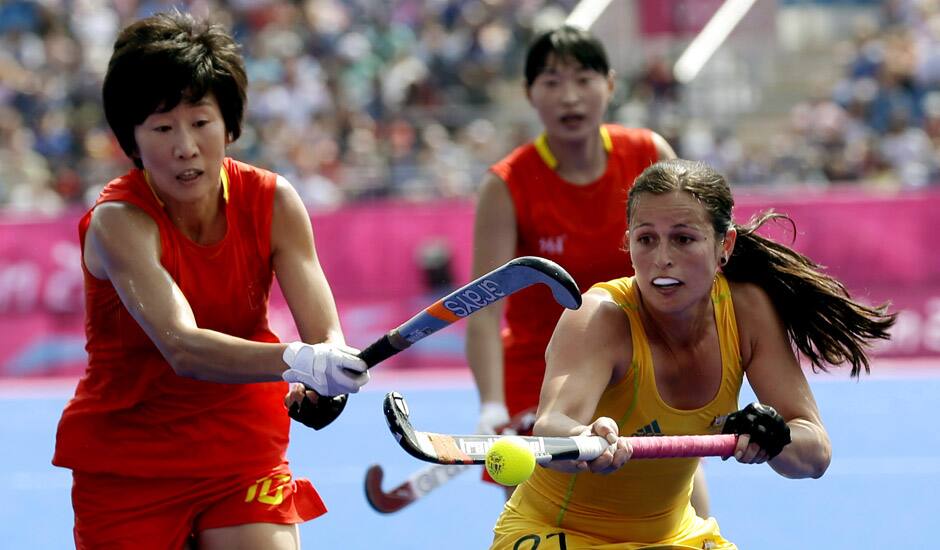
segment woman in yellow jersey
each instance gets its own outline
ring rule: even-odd
[[[628,197],[628,242],[636,276],[598,284],[585,294],[582,308],[563,313],[547,350],[547,366],[534,433],[543,436],[601,435],[611,442],[610,449],[594,461],[558,463],[539,469],[511,497],[495,528],[494,549],[545,549],[736,548],[721,536],[715,520],[696,517],[689,502],[696,459],[629,461],[631,450],[623,435],[740,433],[734,459],[747,464],[766,463],[787,478],[821,477],[830,463],[830,442],[793,347],[820,369],[849,362],[853,377],[870,368],[865,349],[870,340],[886,339],[894,318],[884,307],[870,308],[851,300],[843,286],[807,258],[754,232],[768,220],[787,217],[767,211],[743,226],[732,222],[732,195],[725,178],[703,163],[672,159],[654,164],[638,177]],[[745,375],[760,402],[736,411],[739,390]]]

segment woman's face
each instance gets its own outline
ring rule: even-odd
[[[154,112],[133,129],[139,157],[149,175],[151,182],[161,199],[167,202],[191,202],[211,196],[218,191],[220,171],[227,143],[227,134],[224,121],[218,103],[211,93],[194,103],[181,102],[168,112]]]
[[[708,296],[723,253],[729,253],[734,240],[733,229],[722,240],[718,241],[706,210],[696,199],[686,192],[679,191],[659,195],[644,193],[638,197],[630,219],[629,246],[636,277],[644,302],[654,309],[666,313],[679,313],[695,305]]]
[[[558,58],[550,54],[546,67],[536,78],[527,90],[527,97],[537,112],[549,136],[563,140],[584,140],[596,134],[605,114],[614,87],[612,75],[603,75],[594,70],[584,68],[577,61]]]

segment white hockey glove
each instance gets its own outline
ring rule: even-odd
[[[370,380],[367,364],[351,352],[352,348],[326,343],[311,345],[300,342],[291,342],[285,350],[282,358],[289,368],[281,375],[286,382],[299,383],[323,396],[333,396],[356,392]]]
[[[481,405],[477,428],[477,433],[487,435],[496,433],[497,428],[506,425],[509,421],[508,411],[504,403],[494,402],[484,402]]]

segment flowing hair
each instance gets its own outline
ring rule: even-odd
[[[676,159],[656,163],[645,170],[636,180],[629,194],[627,210],[629,216],[633,214],[638,196],[647,193],[657,195],[677,191],[688,193],[702,204],[708,214],[716,235],[723,236],[731,227],[737,231],[737,239],[731,256],[722,269],[728,280],[755,283],[767,293],[781,318],[790,341],[802,355],[809,359],[815,369],[827,370],[827,365],[851,364],[851,376],[857,377],[863,369],[870,373],[870,363],[867,353],[872,341],[890,339],[889,328],[895,323],[896,313],[888,313],[888,304],[870,307],[853,300],[841,282],[823,272],[820,265],[789,247],[757,234],[757,230],[770,220],[788,222],[795,232],[795,223],[786,215],[769,210],[756,214],[745,226],[734,223],[731,215],[734,202],[729,185],[723,176],[705,163]]]

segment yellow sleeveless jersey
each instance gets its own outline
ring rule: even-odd
[[[719,536],[715,521],[697,518],[690,504],[693,477],[699,459],[659,459],[630,461],[612,475],[568,474],[538,467],[532,477],[515,491],[496,527],[496,548],[503,548],[499,542],[517,541],[520,528],[548,527],[593,541],[590,547],[618,548],[640,548],[646,545],[678,544],[682,547],[702,547],[702,542],[709,548],[735,548]],[[621,435],[693,435],[715,433],[714,418],[737,410],[737,400],[743,377],[737,329],[729,285],[719,273],[711,292],[722,357],[722,377],[718,394],[702,408],[688,410],[673,409],[661,399],[656,386],[651,353],[639,315],[639,299],[630,276],[594,286],[608,291],[629,318],[633,347],[632,366],[622,380],[604,392],[593,417],[606,416],[617,420]],[[637,544],[620,545],[624,541]],[[690,542],[697,546],[681,546]]]

